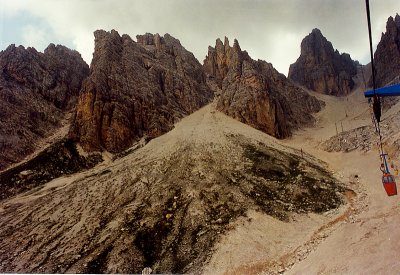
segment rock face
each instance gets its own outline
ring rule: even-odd
[[[310,89],[323,94],[341,96],[349,94],[354,86],[353,78],[357,73],[357,66],[358,62],[353,61],[349,54],[343,53],[341,54],[333,48],[332,44],[324,37],[319,29],[313,29],[311,33],[304,38],[301,44],[301,52],[300,56],[295,63],[290,65],[288,77],[294,81]]]
[[[382,34],[381,39],[378,45],[374,55],[375,64],[376,80],[377,87],[381,87],[389,84],[392,82],[400,83],[400,17],[398,14],[394,17],[389,17],[386,27],[386,32]],[[372,85],[372,77],[370,80],[371,87]]]
[[[167,34],[163,38],[157,34],[138,35],[136,43],[127,35],[120,36],[116,31],[107,32],[99,29],[95,34],[95,51],[91,66],[90,75],[83,86],[70,132],[71,137],[79,141],[85,150],[106,150],[112,152],[119,152],[127,148],[136,140],[143,136],[156,137],[170,130],[176,121],[198,109],[210,101],[213,95],[205,83],[205,77],[201,66],[192,54],[184,49],[178,40]]]
[[[38,52],[33,48],[16,47],[12,44],[4,51],[0,52],[0,151],[1,155],[0,162],[0,170],[17,161],[34,151],[36,141],[48,136],[58,127],[66,112],[70,111],[75,104],[83,80],[89,73],[89,67],[83,60],[78,52],[69,49],[63,46],[50,44],[43,53]]]
[[[214,82],[220,91],[221,95],[218,101],[217,109],[238,120],[277,138],[284,138],[290,136],[291,130],[301,125],[313,123],[314,120],[311,113],[319,111],[322,103],[295,85],[283,75],[276,71],[271,64],[260,60],[256,61],[252,60],[246,51],[242,51],[236,38],[231,48],[226,37],[224,43],[219,39],[217,39],[215,48],[209,47],[207,56],[203,66],[210,79]]]

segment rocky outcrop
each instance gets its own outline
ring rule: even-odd
[[[209,47],[207,56],[203,66],[205,71],[210,79],[214,81],[221,91],[221,95],[217,104],[217,109],[238,120],[277,138],[284,138],[290,136],[292,129],[296,128],[301,125],[311,124],[314,120],[311,113],[319,111],[322,103],[295,85],[283,75],[276,71],[271,64],[260,60],[256,61],[252,60],[246,51],[242,51],[236,38],[231,48],[226,37],[224,43],[219,39],[217,39],[215,48]]]
[[[386,32],[382,34],[381,39],[378,45],[374,55],[376,79],[376,83],[377,87],[381,87],[389,84],[396,83],[400,83],[400,16],[396,14],[395,18],[389,17],[386,27]],[[372,77],[369,82],[372,87]]]
[[[10,84],[15,84],[18,86],[30,89],[36,94],[40,94],[45,100],[51,103],[59,109],[65,110],[73,108],[76,97],[79,93],[83,79],[89,74],[89,67],[83,60],[78,52],[67,48],[65,46],[50,44],[43,53],[39,53],[33,48],[28,47],[26,50],[23,46],[16,47],[13,45],[9,46],[5,51],[0,53],[0,64],[2,80]]]
[[[138,35],[136,43],[127,35],[120,36],[116,30],[109,32],[99,30],[94,33],[95,37],[95,50],[91,66],[90,75],[83,86],[70,132],[71,137],[80,142],[85,150],[106,150],[112,152],[119,152],[127,148],[135,141],[144,136],[155,137],[169,131],[178,120],[198,109],[210,101],[213,95],[205,83],[205,77],[201,66],[192,54],[183,48],[178,40],[167,34],[163,37],[157,34]]]
[[[43,53],[38,52],[33,48],[16,47],[12,44],[4,51],[0,52],[0,171],[11,164],[17,162],[35,150],[36,142],[52,134],[59,126],[66,112],[70,111],[74,107],[83,79],[89,74],[89,67],[83,60],[78,52],[69,49],[63,46],[50,44]]]
[[[0,174],[0,200],[2,200],[42,185],[56,178],[67,175],[79,172],[83,170],[91,168],[103,160],[99,153],[95,153],[84,156],[80,155],[76,145],[70,140],[65,138],[55,143],[50,146],[28,161],[21,164],[15,167],[8,169]]]
[[[288,77],[292,80],[307,88],[320,93],[330,95],[341,96],[349,94],[354,86],[353,78],[357,73],[357,66],[358,62],[353,61],[349,54],[343,53],[341,54],[333,48],[332,44],[324,37],[319,29],[313,29],[311,33],[302,40],[301,47],[301,52],[300,56],[295,63],[290,65]]]

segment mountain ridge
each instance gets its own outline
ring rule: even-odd
[[[2,154],[0,161],[0,170],[1,170],[29,155],[36,149],[37,143],[49,136],[57,129],[61,127],[61,123],[68,112],[73,109],[83,80],[89,72],[89,67],[83,60],[79,53],[60,45],[50,44],[43,53],[38,52],[33,48],[11,45],[4,51],[0,51],[0,150]]]

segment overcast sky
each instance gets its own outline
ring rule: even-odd
[[[364,64],[369,62],[367,25],[364,0],[190,0],[0,0],[0,50],[4,50],[8,45],[12,44],[35,47],[39,51],[43,51],[49,43],[62,44],[79,51],[86,62],[90,64],[94,47],[94,30],[99,29],[110,30],[115,28],[121,35],[125,33],[136,41],[136,35],[148,32],[162,35],[168,33],[180,40],[182,45],[194,54],[202,64],[207,52],[208,45],[214,46],[216,38],[227,36],[232,43],[234,38],[238,39],[241,49],[247,51],[253,59],[261,59],[271,63],[278,71],[287,75],[289,65],[296,61],[300,53],[300,41],[315,28],[319,28],[327,39],[341,52],[347,52],[353,58]],[[400,0],[370,0],[374,46],[379,42],[381,35],[385,30],[387,18],[400,12]]]

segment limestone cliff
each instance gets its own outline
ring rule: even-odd
[[[260,60],[256,61],[250,58],[246,51],[242,51],[236,38],[231,48],[226,37],[224,43],[219,39],[217,39],[215,48],[209,47],[207,56],[203,66],[210,79],[218,86],[221,91],[221,95],[218,101],[217,108],[226,114],[238,120],[277,138],[284,138],[290,136],[292,130],[301,125],[311,124],[314,121],[311,113],[319,111],[321,107],[321,103],[315,98],[309,95],[300,88],[295,85],[283,75],[276,71],[271,64]]]
[[[78,52],[59,45],[50,44],[42,54],[33,48],[11,45],[5,50],[0,52],[0,171],[11,164],[17,162],[34,151],[36,147],[36,143],[52,134],[59,127],[64,115],[74,107],[83,80],[89,73],[89,67],[83,60]]]
[[[400,83],[400,17],[398,14],[394,17],[389,17],[386,27],[386,32],[382,34],[381,39],[378,45],[374,55],[376,77],[376,81],[377,87],[381,87],[393,83],[391,82]],[[370,83],[372,87],[372,79],[370,79]]]
[[[120,36],[116,30],[109,32],[99,30],[94,33],[95,37],[95,49],[89,76],[83,86],[70,132],[71,137],[80,142],[85,150],[106,150],[112,152],[119,152],[127,148],[136,140],[144,136],[155,137],[169,131],[178,120],[198,109],[210,101],[213,95],[207,86],[201,65],[190,52],[184,49],[178,40],[167,34],[163,37],[157,34],[137,35],[137,43],[127,35]]]

